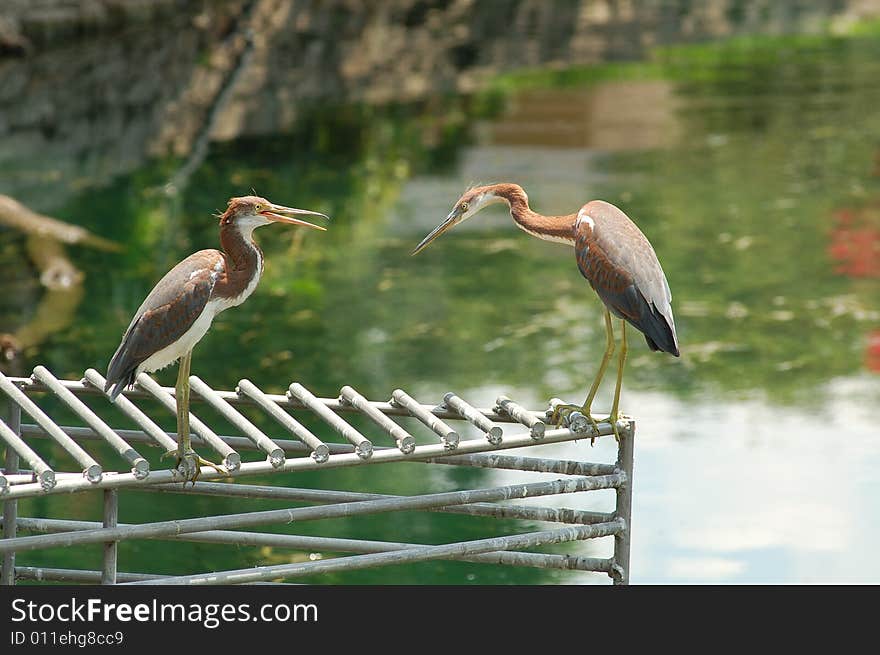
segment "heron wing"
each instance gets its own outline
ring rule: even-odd
[[[113,387],[111,397],[115,398],[125,387],[133,384],[137,367],[152,355],[172,344],[189,330],[204,310],[210,298],[219,273],[218,262],[223,265],[223,254],[215,250],[198,251],[180,262],[159,281],[138,309],[124,335],[121,342],[108,367],[105,391]]]
[[[672,296],[668,282],[653,248],[639,228],[618,207],[602,201],[593,201],[582,207],[576,226],[575,251],[579,269],[609,309],[616,315],[625,319],[644,334],[651,350],[660,350],[679,356],[679,351],[671,304]]]

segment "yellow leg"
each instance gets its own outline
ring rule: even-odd
[[[615,349],[615,344],[611,312],[606,308],[604,313],[606,332],[606,348],[597,373],[583,406],[571,405],[560,405],[556,406],[550,420],[558,426],[562,425],[570,414],[575,411],[582,413],[590,423],[594,429],[598,429],[597,424],[591,413],[591,406]]]
[[[199,477],[201,465],[210,466],[221,473],[227,473],[222,467],[202,458],[192,449],[189,423],[190,389],[189,381],[191,365],[191,351],[180,358],[176,391],[177,424],[178,446],[177,451],[171,451],[164,456],[176,455],[176,466],[184,465],[184,483],[189,480],[194,484]]]
[[[626,321],[621,318],[621,345],[619,355],[618,371],[614,396],[611,413],[608,419],[613,428],[615,437],[619,443],[619,434],[617,426],[620,393],[622,384],[622,380],[627,352],[626,325]]]
[[[615,348],[615,344],[611,314],[606,307],[604,316],[606,328],[606,348],[597,374],[591,387],[583,406],[586,415],[590,416],[591,406],[601,381],[603,379],[608,363],[614,352]]]
[[[177,421],[178,446],[177,455],[178,459],[182,460],[192,451],[189,424],[189,393],[190,389],[189,380],[191,365],[191,351],[180,358],[176,391]]]

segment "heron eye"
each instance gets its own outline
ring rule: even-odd
[[[469,203],[467,202],[462,202],[460,206],[460,208],[462,212],[466,212],[467,211],[469,207]]]

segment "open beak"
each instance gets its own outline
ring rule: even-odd
[[[259,213],[272,221],[277,222],[307,227],[319,230],[326,231],[325,227],[302,220],[294,217],[300,215],[307,215],[318,216],[330,221],[329,217],[321,213],[312,211],[287,207],[279,205],[272,204],[266,209]]]
[[[444,221],[430,232],[412,252],[411,255],[416,255],[424,249],[433,241],[460,221],[460,213],[457,207],[449,213]]]

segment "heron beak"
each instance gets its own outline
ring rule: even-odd
[[[411,255],[416,255],[428,246],[435,239],[459,222],[461,217],[457,207],[448,214],[444,221],[430,232],[412,252]]]
[[[325,227],[293,217],[297,215],[307,215],[318,216],[330,221],[329,217],[321,213],[307,210],[293,208],[272,204],[269,208],[259,213],[271,221],[307,227],[319,230],[326,231]]]

